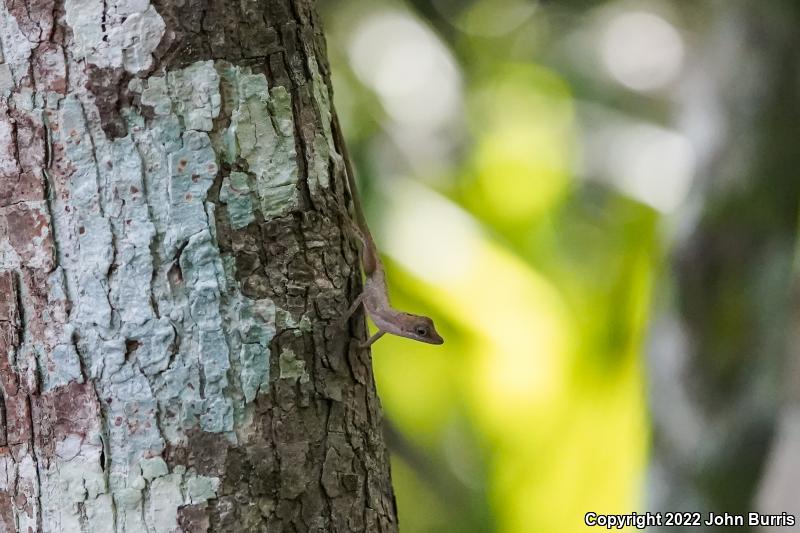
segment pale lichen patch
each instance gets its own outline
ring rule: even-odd
[[[140,463],[142,474],[145,480],[150,481],[158,477],[166,475],[168,472],[168,467],[164,459],[159,456],[151,458],[143,459]]]
[[[183,466],[177,466],[171,474],[164,474],[148,481],[147,502],[145,510],[145,515],[148,531],[162,532],[167,533],[174,531],[177,523],[178,511],[182,506],[200,504],[216,497],[220,482],[219,478],[197,475],[191,471],[187,473]]]
[[[173,222],[167,233],[167,245],[186,243],[190,237],[208,228],[209,223],[206,216],[205,205],[206,194],[213,181],[218,169],[214,152],[207,133],[187,129],[182,135],[182,147],[169,155],[168,161],[170,177],[169,186],[170,218]]]
[[[196,504],[203,503],[212,498],[216,497],[220,482],[219,478],[193,475],[186,480],[186,489],[187,499],[189,504]]]
[[[31,53],[38,43],[29,40],[21,30],[19,22],[9,11],[9,6],[7,2],[0,2],[0,52],[3,58],[0,62],[4,65],[2,77],[2,85],[0,85],[0,95],[5,96],[19,83],[20,79],[28,75],[30,67],[30,59]]]
[[[165,32],[165,25],[162,18],[151,4],[146,0],[67,0],[65,4],[66,22],[73,31],[75,42],[74,51],[90,63],[101,68],[113,68],[124,67],[126,71],[134,74],[148,69],[152,63],[152,53],[157,47]]]
[[[185,502],[182,493],[183,476],[181,472],[177,472],[154,479],[150,484],[149,493],[149,504],[145,510],[145,517],[149,530],[159,533],[170,533],[176,529],[178,508]]]
[[[197,62],[179,71],[172,71],[167,74],[168,86],[172,106],[175,112],[183,120],[184,129],[210,132],[213,128],[213,121],[220,113],[221,96],[219,90],[219,76],[214,68],[213,61]]]
[[[226,87],[231,87],[222,108],[230,111],[230,123],[226,130],[214,138],[216,150],[224,160],[232,163],[241,157],[247,164],[247,171],[254,176],[254,185],[264,219],[270,219],[296,208],[299,200],[297,188],[298,178],[291,97],[284,87],[279,86],[270,90],[265,75],[261,73],[253,73],[248,67],[240,67],[219,61],[217,68]]]
[[[228,218],[232,229],[236,230],[241,229],[255,221],[249,176],[245,173],[241,172],[231,172],[229,177],[224,178],[220,192],[220,201],[227,205]]]
[[[214,432],[233,431],[232,405],[223,391],[228,384],[227,371],[230,366],[228,345],[222,329],[223,323],[220,313],[220,301],[222,293],[220,281],[225,279],[218,250],[207,229],[191,237],[181,255],[180,264],[184,279],[188,288],[188,302],[190,314],[193,323],[192,336],[196,339],[204,386],[205,411],[200,418],[201,426],[205,431]]]
[[[266,392],[269,384],[270,370],[269,364],[270,354],[269,346],[276,333],[276,306],[271,299],[251,299],[241,294],[240,286],[236,279],[235,262],[233,257],[227,256],[222,259],[229,292],[224,308],[224,320],[231,326],[229,338],[232,353],[239,353],[237,368],[245,403],[249,404],[258,396],[259,392]]]

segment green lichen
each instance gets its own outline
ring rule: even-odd
[[[173,110],[182,120],[185,129],[210,132],[213,128],[213,121],[218,115],[220,111],[221,97],[219,89],[219,77],[214,67],[213,61],[199,62],[189,66],[184,69],[167,73],[168,88]]]
[[[145,518],[150,530],[160,533],[170,533],[176,530],[178,509],[185,503],[182,494],[183,475],[179,472],[155,478],[150,484],[148,503],[145,509]]]
[[[226,322],[231,325],[231,330],[236,333],[230,336],[231,348],[233,353],[239,352],[238,370],[245,403],[251,403],[262,389],[266,391],[269,383],[270,371],[269,364],[270,352],[269,345],[276,333],[276,308],[274,302],[268,299],[251,299],[242,295],[238,288],[235,272],[235,259],[227,255],[223,260],[228,287],[231,288],[225,308]]]
[[[202,476],[189,476],[186,481],[186,490],[188,503],[193,504],[203,503],[210,499],[216,497],[220,481],[219,478]]]
[[[67,0],[64,5],[65,19],[72,32],[74,41],[73,52],[76,56],[86,59],[88,63],[104,68],[116,68],[123,67],[129,72],[134,74],[149,68],[152,62],[152,53],[157,47],[166,30],[165,22],[152,5],[146,0],[134,2],[118,2],[113,5],[113,9],[107,7],[103,1]]]
[[[154,457],[152,458],[142,459],[140,463],[143,478],[147,481],[151,481],[152,479],[168,474],[168,467],[165,461],[160,457]]]
[[[238,172],[231,172],[230,176],[224,178],[220,192],[220,201],[227,205],[228,217],[232,229],[237,230],[245,227],[255,220],[250,184],[249,185],[250,178],[246,173]]]
[[[234,411],[241,413],[269,386],[269,346],[275,334],[276,309],[272,300],[253,300],[242,295],[229,257],[223,262],[216,239],[215,210],[207,195],[219,171],[218,161],[231,158],[244,168],[230,172],[219,193],[234,231],[254,222],[259,209],[266,218],[296,207],[297,179],[291,97],[282,87],[267,91],[265,76],[229,66],[221,69],[207,60],[160,76],[133,79],[128,88],[147,109],[147,119],[133,108],[122,109],[130,135],[110,141],[87,117],[93,116],[81,97],[62,97],[56,104],[59,127],[52,139],[63,151],[63,165],[71,170],[65,193],[52,199],[60,268],[48,279],[47,298],[71,301],[70,327],[49,339],[51,351],[38,353],[42,388],[49,391],[87,377],[96,383],[104,422],[103,433],[64,443],[55,466],[42,477],[43,489],[62,496],[47,513],[61,513],[60,524],[68,531],[79,531],[85,519],[93,531],[173,531],[177,526],[177,509],[215,497],[220,480],[189,473],[174,464],[171,473],[163,457],[167,443],[182,446],[190,429],[225,434],[234,440]],[[280,374],[308,381],[303,362],[283,358]],[[224,80],[235,88],[227,102],[223,102],[220,86]],[[23,94],[18,105],[34,105]],[[213,131],[218,124],[226,124],[224,132]],[[230,111],[230,121],[216,119]],[[37,525],[20,520],[20,526]],[[232,394],[240,385],[242,395]]]
[[[297,358],[295,353],[290,349],[287,348],[282,351],[280,355],[280,375],[281,379],[293,379],[298,380],[302,383],[306,383],[310,381],[310,378],[306,370],[305,362]]]
[[[188,289],[188,303],[191,320],[191,330],[196,331],[197,348],[204,384],[204,400],[205,408],[200,417],[200,425],[203,430],[211,432],[231,431],[233,427],[232,408],[230,400],[225,393],[225,389],[228,385],[227,371],[230,367],[229,349],[223,329],[223,322],[220,312],[220,303],[222,292],[220,281],[225,282],[218,248],[213,241],[207,229],[190,238],[181,256],[180,263],[186,285]]]
[[[250,68],[234,66],[225,62],[217,62],[217,68],[225,86],[231,88],[222,107],[230,112],[230,124],[227,129],[215,138],[215,149],[225,161],[232,163],[241,158],[246,162],[248,171],[254,178],[254,188],[264,218],[269,219],[295,209],[298,205],[297,186],[298,178],[291,97],[284,87],[276,87],[270,90],[265,76],[261,73],[253,74]]]

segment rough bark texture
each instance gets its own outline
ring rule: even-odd
[[[356,250],[344,231],[347,201],[341,152],[333,132],[331,94],[323,37],[312,0],[254,0],[249,2],[140,0],[1,0],[0,5],[0,515],[0,531],[104,532],[241,531],[396,531],[395,507],[369,356],[337,324],[359,287]]]

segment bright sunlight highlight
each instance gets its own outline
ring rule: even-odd
[[[421,128],[434,129],[451,120],[460,108],[461,79],[458,69],[450,53],[430,30],[408,15],[400,12],[382,12],[366,19],[356,30],[349,43],[348,52],[354,71],[362,81],[376,91],[385,109],[397,123]]]
[[[608,24],[602,38],[601,51],[603,62],[609,73],[620,83],[634,90],[641,91],[650,91],[660,89],[672,82],[680,72],[684,56],[684,46],[682,38],[673,26],[663,18],[655,14],[643,12],[626,12],[612,18]]]

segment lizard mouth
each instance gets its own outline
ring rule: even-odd
[[[440,335],[433,333],[430,338],[425,340],[430,344],[437,345],[439,345],[444,344],[444,340]]]

